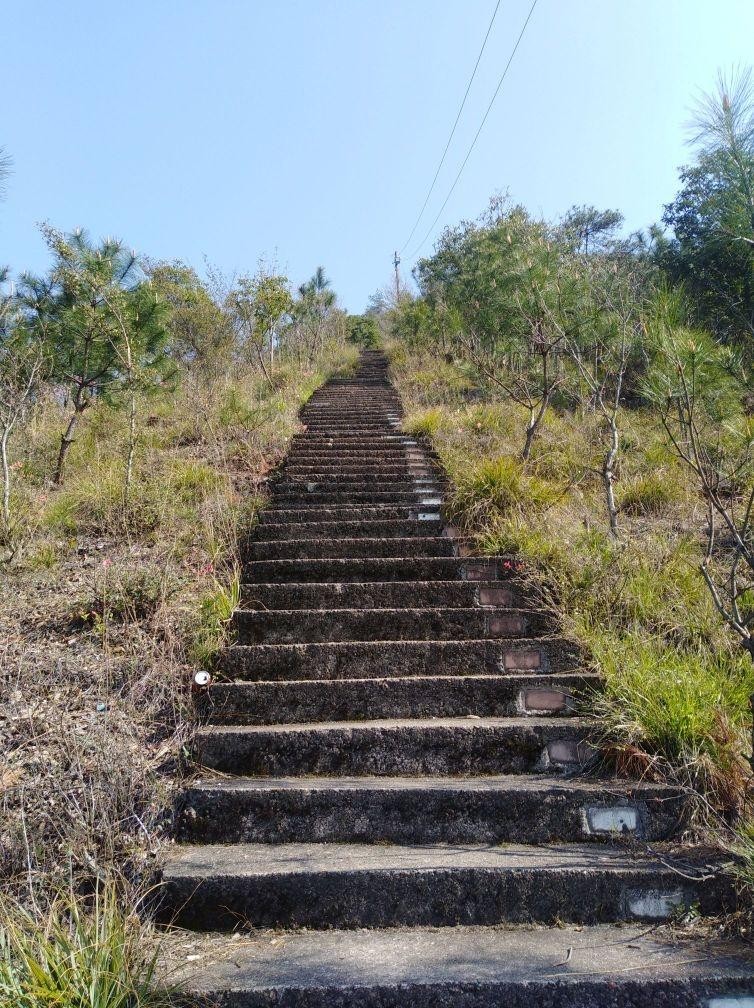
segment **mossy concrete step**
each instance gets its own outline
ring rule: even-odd
[[[178,818],[179,840],[192,843],[355,842],[411,844],[444,843],[515,843],[544,844],[622,839],[657,842],[678,834],[685,820],[686,800],[681,791],[660,785],[524,774],[487,777],[341,777],[204,779],[193,782],[184,794]]]
[[[433,478],[423,479],[416,479],[407,474],[404,478],[396,480],[375,480],[362,476],[355,478],[331,479],[315,481],[304,479],[289,479],[287,474],[283,473],[280,480],[273,483],[272,490],[275,497],[297,494],[306,497],[333,494],[374,493],[375,489],[379,491],[376,497],[393,493],[402,494],[409,490],[415,497],[418,492],[437,495],[442,484],[441,480]]]
[[[237,609],[233,615],[233,628],[237,642],[241,644],[264,643],[292,644],[305,642],[426,640],[501,639],[533,636],[540,637],[557,630],[553,616],[543,610],[477,607],[465,609],[432,607],[428,608],[301,610],[263,612],[256,610]],[[392,540],[378,540],[384,543]],[[260,546],[279,545],[275,543]]]
[[[582,663],[578,647],[566,638],[548,637],[539,639],[435,641],[371,641],[281,644],[234,645],[225,649],[218,658],[218,671],[230,679],[270,680],[398,677],[424,675],[504,674],[518,672],[545,674],[579,671]]]
[[[197,764],[226,773],[265,776],[318,775],[373,775],[377,776],[523,773],[550,770],[576,770],[594,755],[588,741],[591,725],[586,719],[570,717],[457,718],[389,719],[262,726],[206,726],[199,728],[194,739]]]
[[[431,482],[436,487],[444,482],[429,471],[420,474],[409,471],[408,466],[388,470],[360,471],[356,472],[349,469],[334,469],[329,471],[305,472],[290,471],[287,467],[280,470],[278,480],[272,483],[274,488],[287,489],[320,489],[329,492],[343,488],[348,490],[377,488],[383,491],[387,489],[405,490],[418,482]]]
[[[462,608],[502,606],[518,606],[535,601],[530,587],[524,583],[477,582],[465,581],[395,581],[389,582],[321,584],[243,584],[241,590],[240,608],[274,610],[315,609],[386,609],[440,606],[444,608]]]
[[[355,423],[351,421],[325,420],[319,420],[303,417],[301,421],[304,425],[307,432],[324,434],[328,435],[349,434],[350,436],[359,435],[364,439],[396,432],[400,422],[398,420],[381,423],[365,421],[361,423]]]
[[[319,463],[333,464],[350,463],[357,465],[369,463],[373,464],[378,462],[404,464],[408,458],[419,457],[418,451],[405,446],[393,447],[377,447],[373,446],[371,450],[363,449],[345,449],[311,446],[301,442],[298,447],[291,450],[286,457],[286,463],[300,465],[315,465]]]
[[[310,508],[289,510],[274,505],[271,503],[260,513],[258,527],[291,523],[330,522],[372,520],[391,520],[410,521],[417,520],[421,514],[427,511],[416,504],[392,506],[388,505],[330,506],[324,506],[318,509]],[[434,508],[435,515],[432,520],[437,520],[438,509]]]
[[[436,493],[425,493],[417,489],[385,492],[370,490],[335,490],[328,492],[313,491],[283,492],[277,488],[273,500],[278,504],[285,504],[287,508],[296,508],[302,505],[320,506],[346,504],[389,504],[393,505],[425,503],[437,507],[441,502],[441,495]]]
[[[190,944],[180,931],[166,941],[174,947],[165,968],[170,982],[182,980],[200,1003],[218,1004],[225,1008],[750,1008],[754,1000],[754,969],[748,947],[701,939],[692,948],[674,930],[634,924],[582,926],[560,924],[553,928],[459,927],[285,933],[261,931],[250,941],[229,942],[227,934],[204,934]]]
[[[243,560],[263,560],[316,558],[405,557],[409,556],[426,557],[450,557],[454,555],[454,540],[444,536],[415,536],[406,538],[357,538],[343,539],[335,538],[285,540],[248,543],[243,552]]]
[[[383,466],[379,465],[358,467],[354,466],[315,466],[308,468],[296,466],[285,466],[280,469],[280,478],[298,483],[357,482],[372,484],[387,482],[392,483],[412,482],[418,478],[425,480],[436,475],[430,466],[404,463],[399,465]],[[434,482],[441,483],[445,481],[439,477]]]
[[[602,686],[602,678],[595,674],[577,673],[551,676],[521,674],[493,675],[390,677],[348,680],[254,681],[215,682],[198,697],[198,709],[203,719],[214,724],[267,724],[321,722],[325,720],[367,720],[376,718],[447,717],[472,715],[480,717],[516,716],[567,716],[586,704],[589,696]]]
[[[352,559],[262,560],[245,563],[243,572],[244,580],[263,582],[371,582],[375,581],[460,580],[484,581],[505,579],[508,569],[512,574],[514,561],[464,557],[396,557]]]
[[[256,527],[242,546],[242,552],[252,540],[257,543],[267,542],[297,540],[308,538],[319,539],[324,537],[353,539],[357,537],[370,539],[381,538],[404,539],[408,537],[437,536],[441,535],[445,526],[444,522],[440,520],[429,521],[405,520],[356,520],[341,521],[305,522],[275,524],[267,523]]]
[[[703,864],[694,869],[685,858],[676,873],[665,858],[654,859],[604,845],[583,844],[554,847],[469,845],[411,846],[310,843],[182,847],[166,865],[164,873],[165,909],[178,926],[209,930],[235,930],[240,927],[379,928],[394,926],[434,926],[511,924],[604,923],[620,920],[656,922],[670,919],[682,907],[698,906],[703,914],[719,914],[728,904],[731,888],[712,878]]]

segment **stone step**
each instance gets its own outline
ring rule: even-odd
[[[281,474],[283,478],[273,483],[272,488],[275,498],[297,494],[307,498],[330,494],[362,494],[373,495],[376,499],[388,494],[396,494],[401,495],[409,491],[414,498],[420,492],[436,495],[442,485],[441,481],[433,478],[418,479],[408,476],[404,479],[396,481],[385,480],[376,482],[365,478],[337,480],[333,479],[317,481],[297,480],[289,480],[285,474]],[[375,485],[380,489],[375,494]]]
[[[390,423],[365,422],[361,423],[354,423],[350,421],[324,420],[319,421],[311,419],[305,419],[301,421],[308,433],[318,433],[330,436],[346,433],[352,436],[357,435],[366,440],[376,436],[385,435],[398,430],[400,421],[396,420]]]
[[[256,610],[237,609],[233,615],[232,625],[238,644],[266,643],[281,643],[285,644],[345,641],[449,640],[540,637],[556,631],[554,618],[544,610],[478,607],[465,609],[433,608],[296,610],[267,612]],[[264,543],[261,548],[289,544]],[[389,544],[392,540],[378,540]]]
[[[281,644],[233,645],[221,652],[217,662],[219,673],[230,679],[273,680],[307,679],[312,680],[395,677],[430,675],[504,674],[518,672],[545,674],[580,671],[583,663],[577,645],[561,636],[536,639],[436,641],[370,641]]]
[[[381,503],[392,505],[425,503],[439,506],[441,502],[440,494],[425,494],[416,489],[390,492],[377,492],[373,490],[319,492],[300,491],[296,492],[281,492],[278,487],[275,493],[274,504],[285,504],[286,508],[293,509],[302,505],[325,506],[329,505]]]
[[[289,582],[374,582],[430,580],[462,580],[485,581],[505,579],[507,570],[513,572],[514,561],[460,557],[408,557],[346,559],[262,560],[245,563],[243,570],[244,581],[284,583]]]
[[[312,473],[291,471],[286,468],[280,470],[278,480],[272,483],[273,489],[289,490],[314,489],[332,492],[340,489],[355,490],[378,488],[382,491],[389,489],[403,490],[408,489],[419,483],[431,483],[434,488],[442,485],[442,480],[435,478],[428,469],[425,474],[412,473],[406,466],[399,471],[395,469],[391,471],[379,470],[372,472],[354,472],[350,470],[335,470],[327,472]]]
[[[457,717],[428,719],[394,719],[259,726],[206,725],[197,730],[194,743],[197,764],[224,773],[258,776],[325,775],[368,776],[528,773],[538,771],[577,770],[591,758],[593,752],[587,741],[591,726],[585,718],[565,717],[532,717],[492,718]]]
[[[575,673],[552,676],[517,674],[504,675],[428,676],[394,678],[282,681],[217,681],[199,695],[198,708],[202,719],[215,724],[272,724],[391,718],[475,716],[479,717],[569,715],[577,709],[578,697],[585,705],[589,695],[601,687],[602,679],[597,674]]]
[[[372,404],[368,405],[352,404],[348,406],[344,404],[335,404],[327,406],[321,402],[312,407],[303,409],[299,415],[302,422],[307,423],[311,421],[323,423],[332,421],[338,424],[353,426],[383,426],[399,419],[398,411],[393,407],[382,405]]]
[[[305,843],[268,845],[256,844],[185,846],[167,863],[164,873],[165,914],[178,926],[204,930],[228,931],[246,927],[363,928],[508,924],[605,923],[619,920],[656,922],[670,919],[681,907],[697,906],[704,914],[718,914],[731,902],[729,888],[712,879],[703,861],[696,866],[685,857],[676,873],[669,858],[651,858],[608,845],[578,844],[547,848],[522,845],[490,846],[452,844],[416,846]]]
[[[471,608],[477,606],[517,606],[533,601],[531,588],[523,583],[480,582],[464,581],[393,581],[395,582],[295,584],[244,584],[241,589],[240,607],[247,609],[276,610],[315,609],[389,609],[440,606],[444,608]]]
[[[293,523],[328,522],[374,520],[386,520],[415,521],[424,510],[416,504],[395,506],[375,505],[324,506],[318,509],[311,508],[292,510],[286,510],[271,503],[260,513],[257,528],[265,525]],[[439,520],[439,511],[435,508],[432,520]]]
[[[203,934],[190,941],[181,931],[168,936],[169,950],[165,970],[171,982],[181,981],[200,1003],[220,1004],[224,1008],[750,1008],[754,1002],[754,968],[747,946],[709,940],[690,946],[669,929],[636,924],[583,926],[559,924],[550,928],[448,927],[287,933],[283,939],[277,931],[259,931],[252,941],[228,941],[227,934]]]
[[[269,560],[316,558],[328,559],[333,558],[414,557],[452,557],[454,553],[454,540],[446,536],[415,536],[406,538],[332,538],[268,541],[251,541],[243,549],[242,561]]]
[[[378,449],[382,447],[395,449],[401,447],[420,447],[418,441],[410,436],[391,428],[365,434],[355,430],[334,432],[305,430],[292,436],[291,447],[295,448],[305,445],[310,448],[322,447],[341,448],[353,450],[360,449],[368,450],[371,448]]]
[[[309,539],[315,540],[330,537],[334,539],[360,537],[370,539],[379,538],[402,539],[420,536],[441,536],[445,523],[440,520],[431,521],[403,520],[360,520],[285,523],[275,524],[268,523],[256,526],[249,539],[257,543]]]
[[[393,447],[374,447],[370,450],[343,449],[320,446],[310,446],[303,442],[296,448],[292,448],[286,457],[286,462],[292,465],[306,465],[350,463],[355,465],[385,463],[403,464],[410,459],[421,459],[425,454],[420,450],[403,446]]]
[[[685,823],[686,800],[680,790],[654,784],[524,774],[487,777],[399,777],[211,778],[195,781],[186,789],[178,818],[179,841],[193,843],[250,843],[327,842],[416,844],[439,843],[515,843],[544,844],[622,839],[657,842],[675,836]]]
[[[400,466],[382,467],[378,466],[357,468],[353,467],[326,467],[306,468],[285,466],[279,470],[281,480],[304,484],[313,483],[359,483],[363,484],[396,483],[403,483],[433,478],[433,473],[429,466],[416,467],[404,464]],[[437,479],[433,482],[440,484],[441,480]]]

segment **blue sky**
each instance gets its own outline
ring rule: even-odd
[[[253,271],[260,256],[275,259],[297,285],[323,263],[345,307],[360,312],[372,291],[390,281],[392,252],[405,242],[433,176],[494,6],[493,0],[133,0],[128,5],[87,0],[33,0],[3,17],[3,89],[6,99],[0,142],[15,162],[6,202],[0,208],[0,261],[18,270],[46,268],[47,254],[35,224],[44,219],[65,230],[84,225],[95,237],[114,233],[150,257],[184,260],[202,270],[205,258],[228,274]],[[473,155],[435,230],[481,212],[492,192],[505,190],[535,213],[556,217],[574,203],[620,208],[632,229],[656,221],[677,188],[677,167],[689,159],[684,127],[695,91],[713,86],[716,70],[752,60],[753,0],[541,0]],[[505,64],[532,0],[503,0],[451,151],[417,238],[422,237],[442,202]]]

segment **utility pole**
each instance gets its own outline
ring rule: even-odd
[[[393,262],[395,274],[395,295],[396,307],[398,306],[400,290],[399,267],[401,261],[398,252],[394,251],[394,258]]]

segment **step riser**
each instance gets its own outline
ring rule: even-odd
[[[448,582],[439,581],[407,582],[396,582],[358,584],[354,583],[334,584],[293,584],[243,585],[241,595],[241,608],[269,610],[342,609],[391,609],[438,606],[444,608],[465,608],[499,606],[520,607],[527,602],[534,602],[525,586],[488,582],[479,584],[464,581]]]
[[[198,705],[200,716],[211,724],[262,725],[384,718],[415,718],[475,715],[481,717],[504,717],[520,715],[526,717],[570,715],[602,684],[599,678],[581,675],[549,676],[511,676],[504,677],[435,678],[280,682],[217,683],[200,695]]]
[[[262,680],[313,680],[424,676],[454,676],[515,673],[554,674],[577,671],[581,664],[580,657],[575,646],[559,638],[552,638],[545,641],[519,640],[507,642],[493,640],[446,642],[439,641],[417,642],[342,642],[314,644],[233,646],[225,649],[218,661],[220,671],[231,679]]]
[[[201,729],[195,738],[197,761],[203,767],[227,773],[257,776],[286,776],[308,774],[371,776],[523,773],[548,770],[577,769],[593,755],[583,729],[574,727],[565,720],[559,725],[537,723],[535,719],[522,720],[520,726],[484,727],[470,719],[468,728],[403,726],[383,727],[306,728],[294,731],[271,728],[249,732],[213,729]]]
[[[280,472],[281,481],[295,483],[319,483],[340,482],[373,484],[381,482],[400,483],[412,482],[417,479],[429,478],[433,475],[429,466],[411,467],[405,464],[401,466],[383,467],[320,467],[307,469],[300,467],[284,467]]]
[[[326,506],[319,509],[310,508],[295,510],[285,510],[271,504],[260,514],[258,526],[296,523],[353,521],[362,518],[366,520],[414,521],[420,510],[417,506],[366,506],[350,507]]]
[[[296,582],[301,583],[372,582],[431,580],[460,580],[477,581],[504,580],[507,574],[513,574],[501,564],[479,562],[471,559],[460,558],[412,558],[378,558],[357,560],[299,561],[292,560],[270,561],[258,561],[244,565],[244,580],[251,582],[272,583]]]
[[[252,562],[256,560],[337,558],[346,559],[381,557],[452,557],[454,553],[454,540],[441,536],[432,538],[415,536],[407,539],[390,538],[374,539],[340,539],[298,540],[249,543],[243,551],[242,562]]]
[[[457,978],[457,970],[452,970],[453,978],[448,981],[424,978],[415,983],[405,978],[397,980],[391,975],[387,982],[365,983],[363,979],[336,979],[315,988],[307,986],[308,972],[305,966],[295,973],[293,981],[287,979],[273,989],[261,990],[249,979],[245,989],[235,989],[229,976],[226,986],[203,988],[194,995],[199,1004],[208,1003],[219,1008],[351,1008],[510,1008],[529,1008],[546,1005],[550,1008],[590,1008],[613,1005],[617,1008],[657,1008],[664,1005],[684,1008],[750,1008],[754,985],[745,964],[740,971],[740,978],[718,978],[712,968],[708,976],[699,981],[678,975],[672,979],[636,978],[577,978],[566,986],[558,984],[534,971],[524,980],[489,979],[469,981]],[[324,961],[328,966],[332,958],[324,956]]]
[[[350,491],[337,492],[324,492],[298,493],[286,492],[276,493],[274,503],[278,505],[285,505],[286,509],[294,509],[308,505],[317,507],[330,505],[382,503],[393,505],[405,504],[414,505],[425,500],[424,495],[417,491],[388,492]],[[432,502],[437,501],[437,495],[432,495]]]
[[[442,485],[441,481],[431,478],[426,479],[407,477],[397,481],[372,481],[367,479],[315,481],[306,479],[296,480],[283,479],[279,482],[273,483],[271,487],[276,498],[283,495],[300,494],[308,498],[315,495],[331,494],[374,493],[374,484],[379,487],[379,495],[390,493],[402,494],[412,490],[414,497],[422,488],[423,492],[436,494]]]
[[[470,610],[436,609],[420,610],[410,609],[386,611],[294,611],[284,614],[237,610],[232,619],[238,644],[273,643],[293,644],[305,642],[398,640],[445,640],[522,638],[553,633],[556,629],[551,618],[540,612],[480,608]]]
[[[597,783],[586,792],[570,792],[555,785],[548,791],[504,791],[421,788],[383,791],[368,788],[331,791],[317,788],[316,779],[297,788],[246,790],[194,787],[187,790],[179,819],[179,840],[191,843],[235,843],[348,842],[412,844],[447,843],[521,843],[542,844],[612,840],[615,836],[596,832],[589,825],[597,811],[634,810],[637,826],[627,838],[657,842],[674,833],[685,814],[682,797],[656,796],[619,798]]]
[[[398,538],[436,536],[442,535],[444,523],[440,521],[419,522],[415,521],[367,521],[318,522],[275,525],[270,524],[257,526],[253,534],[254,543],[298,540],[302,539],[341,538]],[[248,548],[246,543],[241,550]]]
[[[598,871],[541,870],[535,865],[528,869],[499,871],[471,868],[429,871],[296,872],[266,877],[225,877],[197,880],[192,878],[170,879],[166,887],[166,910],[173,908],[177,925],[195,929],[229,931],[240,927],[373,928],[405,926],[434,926],[554,923],[598,924],[626,920],[657,920],[630,911],[636,894],[656,890],[680,895],[686,907],[698,903],[703,914],[718,914],[725,904],[709,884],[687,882],[668,870],[656,876],[640,870]]]
[[[341,475],[336,473],[313,475],[290,474],[283,470],[279,482],[271,482],[272,492],[336,492],[342,489],[348,492],[366,490],[370,492],[376,487],[382,492],[393,490],[401,492],[420,486],[430,485],[434,491],[443,483],[431,475],[423,475],[407,472],[389,474],[377,473],[371,475],[347,473]]]

